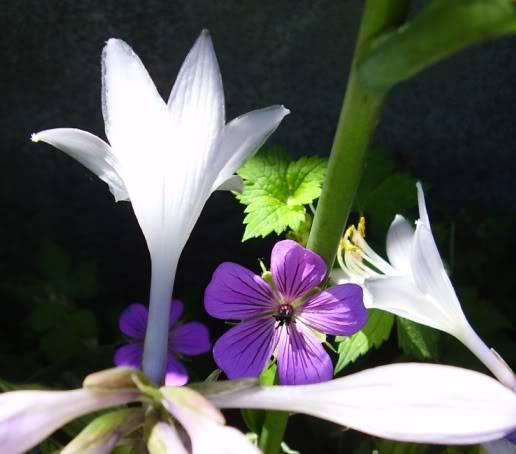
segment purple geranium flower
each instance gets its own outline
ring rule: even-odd
[[[199,322],[190,322],[180,325],[176,325],[183,312],[183,304],[180,300],[172,299],[169,323],[168,353],[165,381],[166,385],[181,386],[188,382],[188,374],[185,368],[176,357],[181,354],[193,356],[207,352],[211,347],[207,326]],[[148,314],[147,308],[140,304],[132,304],[124,310],[119,319],[119,329],[127,336],[135,341],[118,349],[114,357],[114,363],[118,366],[129,366],[141,369],[142,363],[143,346],[146,330]]]
[[[349,336],[361,329],[367,321],[367,312],[363,303],[363,294],[360,286],[352,284],[338,285],[321,291],[316,288],[325,278],[327,268],[321,257],[290,240],[277,242],[272,251],[271,261],[272,285],[268,284],[264,279],[238,264],[227,262],[217,268],[205,293],[205,306],[208,313],[217,318],[243,321],[228,331],[215,343],[213,351],[216,363],[229,378],[254,377],[260,374],[273,353],[277,359],[280,384],[307,384],[330,380],[333,375],[333,364],[314,331],[332,335]]]

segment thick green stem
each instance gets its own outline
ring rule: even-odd
[[[267,410],[264,415],[263,423],[260,431],[258,445],[264,454],[278,454],[283,440],[288,420],[288,412]],[[260,377],[260,384],[267,386],[278,384],[277,368],[275,364],[272,364],[269,368],[262,373]]]
[[[259,447],[264,454],[278,454],[280,450],[288,420],[288,413],[280,411],[273,411],[267,410],[259,441]]]
[[[461,50],[478,43],[504,35],[516,33],[516,3],[512,0],[434,0],[417,15],[412,21],[371,43],[368,52],[362,55],[356,68],[362,83],[370,89],[384,91],[396,84],[411,77],[437,62]]]
[[[347,87],[328,164],[326,176],[321,196],[319,200],[307,246],[323,257],[330,268],[333,264],[337,248],[353,202],[364,164],[365,156],[381,112],[386,91],[368,90],[358,77],[356,63],[369,48],[372,41],[386,32],[399,26],[405,19],[410,0],[368,0],[366,4]]]

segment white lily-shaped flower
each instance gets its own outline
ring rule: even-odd
[[[389,263],[381,257],[365,242],[363,225],[356,229],[352,227],[348,230],[339,250],[338,259],[346,279],[364,284],[366,290],[365,305],[370,308],[380,309],[448,333],[457,338],[483,362],[501,382],[516,391],[516,379],[513,372],[497,353],[487,347],[467,321],[438,251],[431,229],[422,188],[419,182],[417,186],[420,219],[416,223],[415,231],[406,219],[397,214],[387,233],[386,247]]]
[[[250,112],[225,124],[224,97],[220,72],[210,36],[207,31],[203,31],[183,63],[167,103],[163,101],[141,61],[125,42],[111,38],[105,46],[102,57],[102,107],[108,143],[84,130],[62,128],[43,131],[33,135],[32,140],[47,142],[75,158],[107,183],[116,200],[130,200],[147,242],[151,257],[152,269],[149,316],[143,363],[145,373],[157,383],[162,381],[165,369],[170,303],[176,267],[181,252],[210,194],[219,187],[233,189],[237,182],[232,175],[246,159],[260,147],[289,111],[282,106],[274,106]]]
[[[471,444],[500,439],[513,431],[516,426],[516,394],[487,375],[461,368],[431,364],[406,363],[378,367],[326,382],[308,385],[259,387],[252,387],[234,390],[227,389],[207,395],[208,399],[219,408],[239,408],[272,409],[303,413],[331,421],[368,434],[394,440],[424,443],[447,444]]]

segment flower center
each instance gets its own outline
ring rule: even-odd
[[[290,304],[281,304],[278,308],[277,312],[273,316],[278,323],[279,321],[278,328],[284,325],[289,326],[291,322],[295,322],[294,318],[294,307]]]

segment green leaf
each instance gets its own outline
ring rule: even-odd
[[[394,316],[388,312],[372,309],[368,310],[368,321],[365,327],[360,331],[349,337],[336,337],[336,342],[339,342],[338,349],[339,357],[335,369],[335,375],[349,364],[353,362],[360,356],[368,352],[372,347],[379,348],[389,337],[393,326]]]
[[[419,324],[401,317],[397,317],[397,322],[398,344],[405,354],[421,359],[438,359],[438,348],[440,333],[438,330]]]
[[[305,224],[311,222],[305,206],[319,197],[326,167],[326,161],[317,157],[303,157],[296,161],[280,148],[272,148],[259,153],[245,163],[238,173],[245,181],[244,193],[237,195],[238,200],[246,206],[244,222],[246,226],[243,241],[255,237],[264,237],[274,232],[278,235],[289,229],[295,232],[302,231]]]

